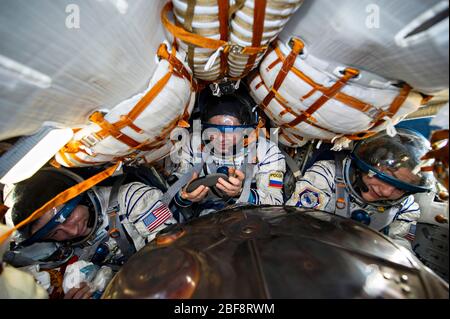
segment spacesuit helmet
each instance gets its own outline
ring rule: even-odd
[[[398,128],[395,136],[391,137],[384,131],[357,143],[345,164],[344,169],[346,183],[351,192],[357,199],[377,206],[391,206],[399,203],[406,197],[412,194],[431,191],[434,184],[434,179],[431,173],[421,169],[426,163],[420,159],[431,148],[428,140],[418,132],[403,128]]]
[[[38,242],[53,241],[60,241],[73,246],[78,245],[87,240],[93,235],[99,224],[99,218],[101,218],[101,207],[97,190],[94,187],[63,204],[53,208],[37,220],[26,225],[19,230],[20,234],[20,241],[19,246],[26,247]],[[30,178],[15,185],[12,191],[13,204],[11,212],[11,216],[12,222],[16,225],[26,219],[35,211],[62,192],[75,185],[83,181],[83,178],[68,170],[61,168],[58,169],[47,167],[40,170]],[[57,230],[59,225],[63,224],[71,218],[78,218],[74,221],[86,222],[83,226],[77,225],[72,237],[66,240],[60,240],[52,238],[51,234]],[[83,234],[79,237],[77,234]]]
[[[238,90],[230,94],[219,97],[215,96],[206,90],[202,92],[199,102],[201,117],[200,115],[203,135],[203,141],[207,143],[211,142],[223,150],[228,149],[232,146],[236,146],[241,141],[243,136],[248,136],[256,129],[258,122],[257,104],[250,96],[245,88],[242,84]]]
[[[220,97],[214,95],[208,90],[203,90],[200,95],[199,102],[202,124],[207,125],[211,118],[218,115],[229,116],[237,118],[241,125],[256,126],[258,123],[258,116],[256,109],[257,104],[248,93],[249,89],[243,84],[241,84],[240,88],[231,94],[223,95]]]

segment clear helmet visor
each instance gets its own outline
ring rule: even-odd
[[[91,231],[87,236],[78,237],[73,239],[61,241],[68,245],[76,246],[88,240],[95,232],[99,224],[98,219],[102,219],[102,208],[98,191],[96,187],[92,187],[92,188],[70,200],[56,207],[53,207],[50,211],[45,213],[50,217],[45,223],[40,226],[38,230],[26,238],[21,238],[20,242],[20,246],[29,246],[38,242],[55,240],[48,236],[60,225],[66,222],[71,216],[78,205],[86,206],[88,211],[88,226]],[[45,171],[55,171],[72,179],[75,184],[82,182],[84,179],[80,176],[68,170],[64,169],[44,168]]]
[[[235,118],[226,115],[224,116],[216,116],[212,122],[202,122],[202,139],[205,144],[209,144],[212,153],[217,153],[240,152],[245,147],[250,136],[254,136],[255,132],[256,124],[247,124],[243,125]]]
[[[87,206],[90,214],[88,225],[91,228],[91,232],[85,237],[70,241],[66,243],[72,246],[77,246],[89,240],[95,233],[100,225],[103,218],[103,211],[107,208],[102,206],[102,204],[100,200],[101,196],[97,187],[92,187],[83,194],[83,200],[78,204],[82,205]],[[71,171],[63,169],[59,169],[60,172],[74,179],[75,182],[80,183],[84,180],[82,177],[76,174]]]
[[[429,141],[419,134],[413,131],[406,129],[398,129],[397,134],[393,137],[389,136],[386,132],[382,132],[357,144],[352,153],[352,160],[357,168],[371,176],[375,176],[384,182],[408,193],[416,193],[429,191],[433,186],[433,175],[421,169],[428,163],[420,159],[431,149]]]

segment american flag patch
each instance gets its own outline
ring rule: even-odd
[[[409,241],[413,242],[415,239],[416,225],[414,224],[410,226],[408,234],[407,234],[403,237]]]
[[[154,230],[162,224],[172,216],[172,214],[167,206],[163,203],[159,201],[154,207],[147,215],[142,221],[146,227],[150,232]]]

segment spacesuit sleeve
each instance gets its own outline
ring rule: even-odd
[[[135,243],[139,243],[144,239],[144,244],[154,239],[157,233],[169,225],[176,223],[169,208],[161,200],[163,194],[159,189],[137,182],[121,186],[119,194],[119,202],[121,206],[122,223]],[[140,247],[142,244],[138,244],[136,248]]]
[[[414,198],[411,194],[402,204],[402,207],[396,215],[393,221],[389,226],[388,235],[397,243],[411,250],[411,242],[414,240],[416,224],[420,216],[420,209],[419,205],[415,202]]]
[[[291,206],[295,206],[304,208],[313,209],[325,210],[330,212],[335,208],[330,201],[335,191],[334,179],[335,175],[335,165],[334,161],[319,161],[309,168],[302,177],[296,184],[295,190],[291,197],[286,204]]]
[[[256,184],[256,189],[251,189],[251,192],[249,202],[259,205],[283,205],[283,180],[286,169],[285,159],[278,147],[274,144],[272,144],[265,153],[263,158],[259,160],[258,167],[258,171],[255,176]]]

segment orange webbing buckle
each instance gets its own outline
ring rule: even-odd
[[[336,203],[336,207],[340,209],[344,209],[346,206],[345,199],[343,198],[337,198]]]
[[[289,40],[289,44],[291,47],[292,52],[293,52],[297,55],[301,53],[303,51],[304,47],[304,42],[299,39],[300,38],[293,37]]]
[[[114,228],[110,230],[109,231],[108,233],[111,238],[115,239],[120,237],[120,231],[116,228]]]
[[[360,71],[356,69],[352,68],[347,68],[344,70],[344,74],[349,74],[347,75],[351,78],[356,77],[360,74]]]
[[[336,207],[339,209],[344,209],[346,206],[346,201],[344,197],[337,197],[336,202]],[[336,185],[336,189],[345,189],[346,187],[345,183],[341,182],[337,182]],[[342,192],[341,190],[340,192]]]

